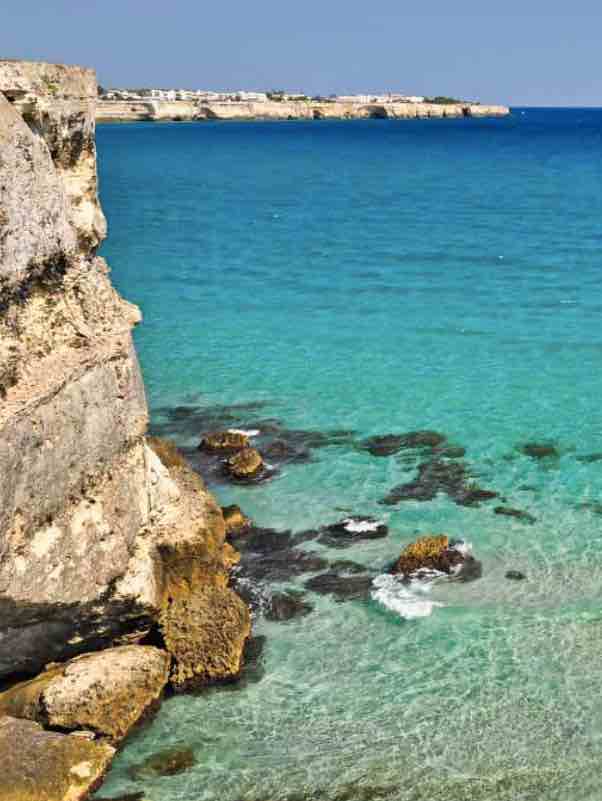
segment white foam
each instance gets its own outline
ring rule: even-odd
[[[352,533],[360,533],[376,531],[383,524],[379,521],[355,520],[351,518],[346,518],[343,522],[345,530]]]
[[[255,429],[251,430],[233,429],[228,429],[228,433],[235,434],[239,434],[250,438],[258,436],[260,434],[260,430]]]
[[[408,586],[391,574],[383,574],[376,577],[373,581],[374,590],[370,593],[373,599],[405,619],[410,619],[430,616],[434,608],[445,606],[442,603],[430,600],[424,597],[430,588],[429,583],[419,582],[412,582]]]
[[[466,557],[472,555],[472,544],[463,540],[458,541],[454,542],[450,549],[458,552]]]

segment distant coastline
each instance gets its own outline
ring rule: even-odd
[[[275,92],[268,93],[254,92],[222,93],[148,89],[150,90],[102,90],[97,105],[96,118],[98,122],[229,120],[297,120],[390,118],[403,119],[480,117],[501,117],[510,114],[510,109],[503,105],[487,105],[444,97],[428,98],[395,94],[312,97]]]

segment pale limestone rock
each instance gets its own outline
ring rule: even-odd
[[[81,656],[63,665],[53,667],[33,680],[17,685],[0,694],[0,714],[33,720],[43,725],[67,731],[87,731],[118,744],[147,711],[158,703],[168,679],[171,659],[168,654],[154,647],[132,645],[109,649],[98,653]]]
[[[96,247],[104,234],[104,218],[97,199],[94,130],[96,82],[92,71],[55,65],[0,61],[0,676],[20,671],[36,672],[51,660],[65,660],[85,651],[139,639],[147,633],[166,602],[171,574],[163,562],[184,548],[189,558],[203,557],[208,585],[224,573],[224,524],[218,507],[199,480],[183,465],[166,465],[146,444],[147,410],[144,389],[131,337],[131,327],[141,319],[137,309],[121,299],[110,284],[106,263],[96,256]]]

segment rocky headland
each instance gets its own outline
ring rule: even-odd
[[[303,100],[251,102],[203,102],[155,100],[140,100],[130,101],[102,99],[98,102],[96,116],[98,122],[159,121],[233,120],[300,120],[389,118],[393,119],[454,118],[470,117],[474,118],[507,116],[510,112],[508,107],[501,105],[485,105],[470,103],[408,103],[404,102],[375,104]]]
[[[157,703],[168,682],[176,691],[197,683],[230,680],[239,674],[250,626],[250,610],[229,586],[229,571],[236,559],[226,542],[223,513],[200,479],[172,447],[146,438],[148,415],[144,389],[130,331],[140,320],[138,309],[121,299],[110,283],[108,266],[96,253],[107,231],[97,195],[95,132],[97,86],[94,71],[61,65],[0,61],[0,676],[6,693],[0,695],[0,752],[4,766],[0,792],[1,801],[78,801],[99,783],[116,748],[139,718]]]

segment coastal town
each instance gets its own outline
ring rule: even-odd
[[[116,88],[106,89],[99,87],[99,96],[105,101],[139,101],[156,100],[170,102],[178,101],[206,103],[223,102],[251,102],[256,103],[279,102],[335,102],[365,104],[372,103],[424,103],[428,98],[421,96],[413,96],[396,93],[335,95],[337,94],[311,96],[304,93],[290,93],[283,90],[274,90],[262,92],[237,90],[220,92],[203,90],[143,88],[135,89]],[[442,97],[428,99],[432,102],[461,102]]]

